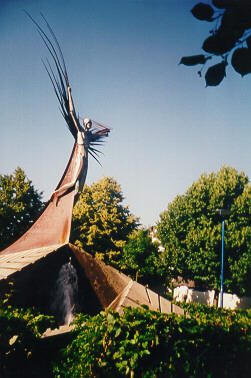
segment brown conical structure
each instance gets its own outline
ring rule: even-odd
[[[49,201],[46,205],[38,219],[24,235],[11,245],[2,251],[0,255],[31,250],[56,245],[62,245],[69,242],[71,226],[72,214],[74,199],[74,186],[69,190],[57,199],[54,195],[53,201]],[[64,173],[56,189],[56,190],[69,183],[73,180],[73,174],[76,163],[76,142],[75,144],[72,153]]]

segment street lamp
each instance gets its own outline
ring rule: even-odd
[[[221,266],[221,280],[220,297],[220,308],[224,307],[223,306],[223,270],[224,252],[224,233],[225,219],[227,215],[230,215],[231,211],[227,209],[217,209],[215,212],[219,214],[222,218],[222,249]]]

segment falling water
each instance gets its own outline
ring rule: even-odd
[[[78,281],[76,269],[72,266],[71,262],[70,262],[63,265],[60,270],[57,280],[52,291],[51,299],[50,304],[50,309],[53,314],[57,317],[60,323],[69,325],[74,319],[74,315],[76,304],[76,300],[78,289]]]

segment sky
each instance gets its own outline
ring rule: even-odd
[[[216,172],[224,165],[235,166],[238,171],[243,171],[250,177],[250,117],[251,109],[250,102],[251,74],[243,78],[228,65],[227,76],[219,87],[205,87],[205,80],[197,75],[198,66],[190,68],[178,64],[182,56],[200,54],[202,44],[212,26],[208,23],[196,20],[190,11],[198,0],[75,0],[71,1],[57,0],[0,0],[0,61],[1,83],[0,110],[0,174],[11,174],[18,166],[22,168],[37,190],[43,192],[43,201],[48,200],[63,173],[71,152],[74,141],[59,110],[58,103],[48,76],[42,63],[49,55],[36,29],[23,10],[27,10],[42,28],[47,30],[40,12],[45,16],[57,37],[65,59],[75,107],[81,117],[88,117],[113,128],[103,148],[99,166],[94,159],[90,159],[87,180],[88,185],[106,176],[113,176],[121,186],[125,203],[145,227],[153,225],[159,220],[159,215],[178,194],[182,194],[204,173]]]

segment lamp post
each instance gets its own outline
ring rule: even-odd
[[[221,278],[220,297],[220,308],[224,307],[223,306],[223,271],[224,253],[224,235],[225,219],[227,215],[230,215],[231,211],[227,209],[217,209],[215,212],[219,214],[222,218],[222,246],[221,265]]]

